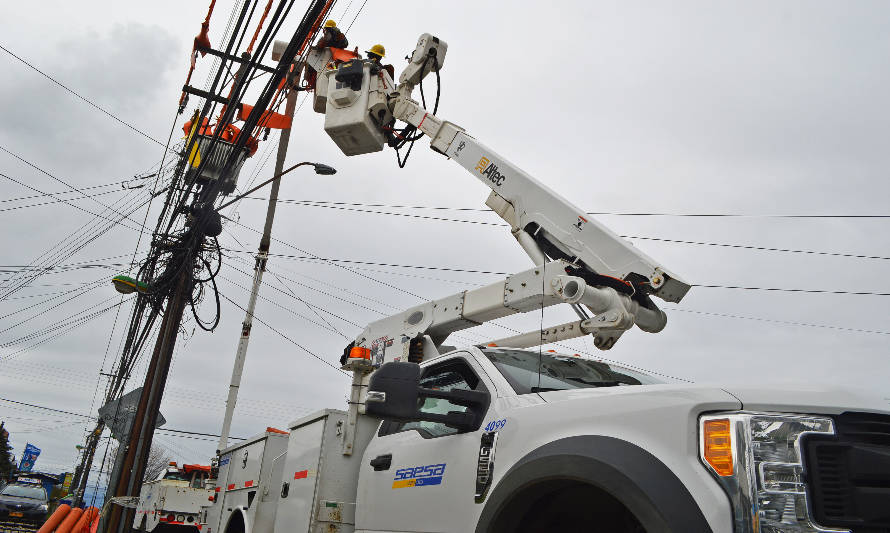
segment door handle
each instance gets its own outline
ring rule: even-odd
[[[384,454],[386,455],[381,455],[375,458],[370,461],[370,466],[372,466],[375,471],[382,471],[387,470],[390,468],[392,460],[392,454]]]

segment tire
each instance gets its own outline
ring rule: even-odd
[[[591,532],[614,533],[645,533],[645,529],[631,512],[617,500],[598,488],[586,484],[569,482],[560,486],[552,486],[530,498],[532,502],[515,525],[517,533],[532,533],[544,531],[558,531],[568,533],[587,533]]]

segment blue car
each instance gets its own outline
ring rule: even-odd
[[[46,491],[40,484],[11,483],[0,489],[0,518],[15,519],[38,522],[44,519],[48,510],[48,499]]]

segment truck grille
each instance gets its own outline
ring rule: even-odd
[[[890,533],[890,416],[862,413],[843,413],[835,418],[837,435],[808,435],[802,441],[809,496],[815,521],[822,526],[852,529],[856,533]]]

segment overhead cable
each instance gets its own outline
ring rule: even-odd
[[[341,263],[380,266],[412,269],[470,273],[474,274],[507,275],[512,275],[508,272],[491,271],[433,266],[411,265],[384,263],[333,258],[325,258],[313,255],[296,256],[270,253],[271,256],[302,260],[316,260],[334,264]],[[703,288],[728,289],[783,292],[800,293],[820,293],[846,295],[890,296],[890,292],[830,290],[826,289],[812,289],[777,287],[764,287],[742,286],[710,284],[693,284],[692,287]],[[228,251],[243,253],[252,253],[244,250],[224,249]]]
[[[890,215],[878,214],[753,214],[705,213],[669,213],[647,212],[586,211],[586,214],[595,215],[618,216],[634,216],[643,217],[647,216],[670,217],[732,218],[777,218],[828,219],[832,218],[851,219],[889,219]],[[381,204],[374,204],[354,202],[343,202],[320,200],[298,199],[280,199],[276,200],[281,203],[306,204],[323,204],[362,207],[403,209],[437,210],[493,213],[489,208],[477,208],[419,205]],[[267,198],[247,196],[246,199],[269,201]]]
[[[65,85],[36,67],[1,44],[0,49],[57,85],[97,110],[149,140],[150,140],[164,147],[164,143],[152,137],[146,133],[108,111]]]
[[[830,252],[750,245],[687,240],[631,235],[619,235],[620,237],[633,240],[643,240],[683,244],[763,251],[803,254],[877,260],[890,260],[888,256],[835,252]],[[471,224],[498,227],[509,227],[506,223],[450,218],[423,215],[347,207],[330,203],[306,203],[299,201],[290,202],[282,201],[286,203],[294,203],[301,206],[314,207],[392,216],[447,222]],[[381,204],[369,204],[370,207]],[[404,206],[388,206],[395,208]],[[254,197],[245,197],[252,199],[258,199]]]
[[[295,341],[254,314],[253,318],[270,329],[278,335],[296,346],[311,356],[344,375],[347,375],[347,373],[320,356],[316,354],[301,344]],[[239,309],[246,312],[246,309],[224,294],[220,292],[220,296]]]

